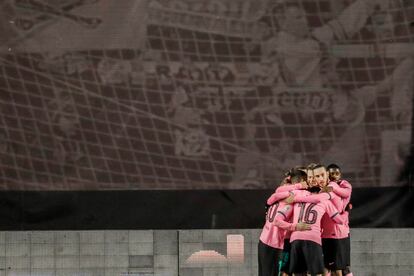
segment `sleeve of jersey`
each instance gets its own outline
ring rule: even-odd
[[[344,179],[340,185],[344,187],[340,187],[337,183],[333,182],[330,182],[329,185],[333,187],[333,192],[342,198],[346,198],[351,196],[352,190],[352,186],[345,180]]]
[[[284,185],[277,188],[275,192],[288,192],[290,191],[302,189],[302,187],[301,183],[295,183],[297,184],[288,185]]]
[[[339,211],[334,207],[333,203],[332,203],[329,201],[325,201],[324,203],[326,207],[326,211],[330,218],[335,222],[339,224],[345,224],[346,222],[343,216],[341,216]]]
[[[277,214],[274,219],[273,224],[277,227],[286,230],[291,231],[295,231],[296,227],[296,223],[293,223],[287,222],[288,219],[291,214],[292,207],[287,212],[285,212],[282,210],[277,212]]]
[[[337,195],[333,194],[331,198],[331,202],[333,203],[334,207],[342,213],[343,212],[345,207],[342,200]]]
[[[267,204],[270,205],[274,204],[276,202],[284,199],[290,196],[290,192],[274,192],[267,200]]]
[[[332,197],[328,194],[330,193],[322,193],[318,194],[306,195],[295,196],[294,198],[294,202],[298,202],[313,203],[317,204],[318,203],[324,200],[328,200]]]

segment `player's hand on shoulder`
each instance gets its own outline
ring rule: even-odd
[[[306,181],[301,181],[300,183],[302,187],[302,189],[307,189],[308,187],[308,185]]]
[[[292,193],[290,193],[289,197],[288,197],[283,201],[286,202],[288,204],[292,204],[294,201],[294,197],[296,196]]]
[[[333,191],[333,187],[331,186],[325,186],[321,188],[321,192],[328,192],[326,193],[331,192]]]

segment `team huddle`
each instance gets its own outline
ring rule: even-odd
[[[281,184],[267,200],[266,221],[261,234],[258,249],[258,260],[259,276],[320,275],[343,276],[351,276],[350,265],[350,252],[349,219],[350,202],[352,187],[348,181],[341,179],[341,171],[338,165],[332,164],[327,167],[313,163],[305,167],[293,168],[287,172]]]

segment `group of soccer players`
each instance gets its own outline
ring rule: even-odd
[[[350,202],[352,187],[348,181],[341,179],[341,171],[339,166],[332,164],[326,167],[322,165],[313,163],[305,167],[296,167],[287,172],[281,184],[267,200],[266,220],[260,238],[258,246],[258,262],[259,276],[323,275],[340,276],[351,276],[350,261],[349,212],[351,208]]]

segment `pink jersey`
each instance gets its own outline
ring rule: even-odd
[[[275,218],[273,224],[282,229],[286,230],[285,239],[290,239],[292,232],[296,230],[296,223],[293,223],[293,205],[289,204],[288,204],[283,207],[279,209]],[[291,194],[292,192],[295,196],[295,197],[308,195],[310,194],[308,191],[304,190],[295,190],[297,191],[283,192],[281,193],[286,193]]]
[[[342,209],[337,209],[341,211],[341,217],[345,220],[345,224],[338,224],[333,221],[328,217],[324,217],[322,221],[322,226],[323,230],[322,235],[323,238],[342,239],[348,237],[350,232],[349,225],[349,213],[345,211],[347,205],[350,201],[352,191],[352,187],[350,183],[346,180],[342,180],[338,183],[332,181],[327,185],[332,187],[335,194],[341,198],[342,204]]]
[[[343,205],[343,209],[339,211],[344,211],[347,205],[350,201],[352,192],[352,188],[351,184],[347,181],[345,180],[341,180],[339,183],[331,181],[332,182],[329,182],[328,186],[331,186],[333,188],[333,192],[342,199]]]
[[[275,226],[273,223],[276,215],[277,215],[278,211],[287,204],[283,202],[277,202],[270,206],[267,211],[265,224],[261,233],[260,237],[260,241],[269,246],[274,248],[283,249],[285,234],[285,230]]]
[[[273,224],[280,228],[285,230],[291,234],[291,232],[295,231],[296,225],[295,223],[292,223],[293,205],[289,204],[286,204],[285,206],[279,209],[276,216],[275,217]]]
[[[289,196],[289,194],[288,192],[302,189],[302,185],[301,183],[297,183],[295,184],[290,184],[279,186],[272,195],[268,198],[267,203],[269,205],[271,205],[276,202]]]
[[[285,239],[289,239],[290,240],[291,235],[293,231],[287,230],[286,229],[285,235]],[[288,220],[289,223],[292,223],[293,217],[292,215]]]
[[[288,205],[288,207],[280,208],[276,217],[274,224],[281,228],[286,230],[285,235],[285,239],[290,239],[291,235],[295,228],[296,224],[292,223],[293,218],[292,213],[293,215],[293,209],[288,213],[289,206],[291,207],[292,205]],[[276,190],[276,191],[272,196],[274,200],[282,200],[288,197],[293,194],[295,198],[301,195],[305,194],[309,194],[309,192],[305,190],[299,190],[303,188],[300,183],[294,185],[290,185],[290,189],[283,189],[288,191],[280,191]],[[287,224],[284,223],[286,220]]]
[[[303,195],[298,195],[294,197],[294,201],[295,203],[299,202],[312,203],[318,203],[325,200],[330,200],[338,211],[342,211],[344,208],[342,199],[334,193],[332,192],[326,193],[328,192],[322,192],[322,193]]]
[[[340,213],[338,211],[329,200],[325,200],[318,203],[295,203],[293,209],[293,221],[290,226],[290,229],[293,230],[295,225],[300,222],[306,223],[311,225],[311,230],[307,231],[296,231],[292,233],[290,241],[292,242],[295,240],[306,240],[313,241],[321,245],[321,222],[322,218],[325,213],[334,220],[339,223],[344,223],[344,218],[336,216]],[[296,193],[299,195],[305,195],[310,193],[306,191],[302,192],[297,191]],[[292,208],[285,213],[286,219],[289,218],[289,212],[292,212]],[[287,228],[287,223],[282,223],[285,224],[285,228]]]
[[[343,224],[339,224],[335,222],[327,215],[323,215],[321,222],[322,232],[322,238],[329,238],[340,239],[345,238],[349,235],[348,219],[343,211],[342,213],[339,214],[345,222]],[[294,202],[317,203],[326,200],[330,200],[338,211],[344,209],[343,204],[343,200],[333,192],[327,193],[323,192],[323,193],[314,194],[297,196],[294,198]]]
[[[346,211],[336,216],[341,218],[343,220],[343,224],[339,224],[334,221],[328,216],[325,214],[322,219],[321,223],[322,227],[322,238],[338,239],[342,239],[348,237],[349,233],[349,228],[348,215]]]

